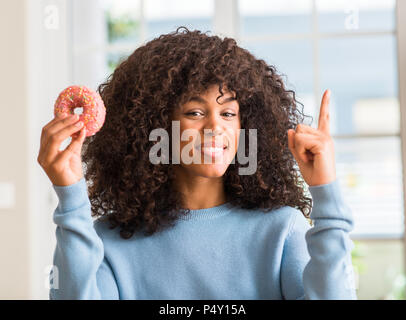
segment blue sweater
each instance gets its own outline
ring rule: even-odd
[[[351,211],[344,201],[337,180],[329,184],[308,188],[314,201],[311,216],[313,227],[298,209],[287,206],[265,213],[260,210],[245,210],[226,203],[215,207],[191,211],[190,215],[178,220],[174,227],[149,236],[137,233],[127,241],[119,237],[119,228],[109,229],[108,223],[92,219],[86,181],[82,179],[71,186],[53,186],[59,200],[53,216],[56,227],[56,246],[53,259],[54,267],[50,277],[50,299],[356,299],[351,253],[353,245],[348,233],[353,229],[353,220]]]

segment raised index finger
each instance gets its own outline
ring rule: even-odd
[[[319,115],[318,126],[318,130],[322,131],[327,134],[331,133],[330,132],[329,119],[329,107],[331,91],[328,89],[324,92],[323,96],[320,109]]]

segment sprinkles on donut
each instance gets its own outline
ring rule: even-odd
[[[105,120],[106,110],[102,99],[97,92],[85,86],[80,86],[75,85],[65,88],[59,95],[54,106],[54,116],[67,115],[73,115],[76,108],[83,108],[83,112],[79,116],[79,120],[83,122],[86,129],[86,137],[93,135],[100,130],[103,125]]]

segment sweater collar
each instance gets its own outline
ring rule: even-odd
[[[219,217],[224,216],[230,213],[233,206],[231,203],[227,202],[226,203],[216,206],[209,208],[199,209],[193,210],[189,210],[189,213],[185,215],[180,215],[179,219],[184,220],[204,220],[211,219]]]

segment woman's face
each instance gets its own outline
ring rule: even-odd
[[[172,120],[178,120],[179,122],[181,140],[179,142],[180,158],[180,166],[191,174],[206,177],[220,177],[224,174],[235,155],[237,151],[239,136],[240,122],[239,105],[232,92],[223,89],[223,96],[216,101],[216,99],[220,94],[218,85],[214,85],[201,95],[192,97],[190,100],[176,109]]]

